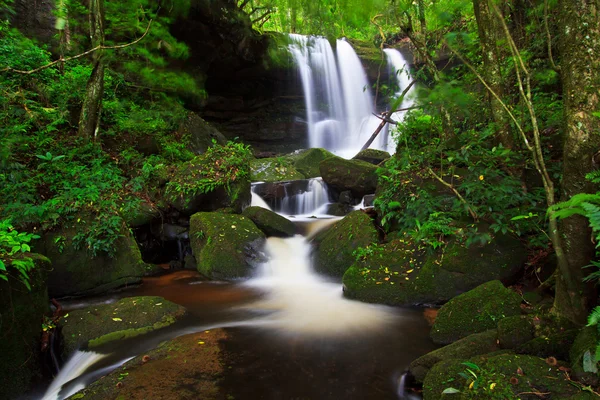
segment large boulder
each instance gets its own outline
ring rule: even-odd
[[[71,397],[69,399],[103,400],[110,399],[221,399],[230,398],[219,392],[219,385],[226,370],[226,363],[221,344],[227,337],[225,330],[217,330],[203,331],[178,337],[169,341],[164,342],[156,348],[136,357]]]
[[[321,173],[319,167],[320,162],[330,157],[334,156],[332,153],[322,148],[310,148],[312,149],[299,150],[285,157],[294,163],[293,164],[296,169],[307,178],[321,177]]]
[[[431,331],[430,335],[435,343],[448,344],[474,333],[482,332],[486,330],[496,328],[499,321],[504,318],[520,314],[521,297],[513,291],[504,287],[501,282],[496,280],[483,284],[472,290],[454,298],[444,305],[439,311]]]
[[[4,371],[0,376],[0,398],[8,399],[16,398],[31,388],[33,381],[41,377],[42,358],[40,352],[40,343],[43,317],[50,312],[46,282],[46,273],[51,270],[51,264],[49,258],[36,254],[27,254],[33,260],[35,267],[29,273],[31,291],[18,279],[9,274],[8,281],[0,280],[0,328],[2,340],[0,340],[0,363]]]
[[[95,256],[87,249],[77,245],[77,235],[84,231],[91,222],[87,219],[78,217],[78,220],[67,223],[55,231],[44,234],[42,238],[36,245],[36,250],[48,257],[52,260],[53,267],[48,276],[48,290],[51,297],[59,297],[71,295],[83,295],[98,294],[127,285],[139,283],[143,277],[150,271],[150,267],[143,262],[139,248],[130,230],[126,228],[123,221],[120,232],[115,233],[116,237],[113,246],[114,251],[112,255],[105,252],[98,252]]]
[[[251,189],[249,169],[249,163],[243,156],[232,154],[235,150],[231,148],[220,147],[222,155],[216,152],[199,156],[181,166],[167,185],[165,192],[165,202],[187,216],[200,211],[214,211],[221,208],[230,207],[240,213],[251,201]]]
[[[354,252],[359,248],[367,247],[370,244],[378,240],[378,235],[371,219],[368,215],[361,211],[354,211],[336,223],[329,229],[316,235],[312,242],[316,247],[314,264],[316,271],[332,276],[336,276],[341,277],[344,273],[353,263],[355,259]]]
[[[256,182],[272,182],[289,181],[305,179],[305,176],[301,173],[293,166],[292,162],[282,157],[278,158],[270,158],[256,159],[251,161],[251,181]]]
[[[499,350],[498,343],[498,336],[496,330],[489,330],[484,332],[473,334],[441,348],[435,350],[420,357],[412,362],[409,367],[410,372],[417,382],[422,382],[429,371],[434,365],[441,361],[453,359],[467,359],[474,356],[490,353]]]
[[[385,151],[373,149],[364,149],[366,150],[361,150],[358,154],[353,157],[353,160],[359,160],[367,162],[372,164],[377,165],[385,161],[391,157],[389,153]]]
[[[61,320],[63,339],[63,355],[67,357],[80,347],[92,349],[113,341],[127,339],[148,333],[171,325],[187,314],[186,309],[161,297],[154,296],[127,297],[112,304],[102,304],[71,311]]]
[[[443,247],[433,251],[424,250],[422,245],[407,236],[393,240],[385,244],[371,247],[348,270],[343,278],[345,296],[363,301],[397,305],[441,304],[462,293],[491,280],[499,280],[509,283],[521,269],[527,257],[526,251],[520,241],[507,235],[498,235],[489,244],[466,247],[463,243],[452,241]]]
[[[250,277],[257,261],[262,260],[261,250],[265,240],[265,236],[250,219],[242,215],[228,214],[216,212],[201,212],[193,215],[190,220],[190,239],[192,250],[197,262],[198,271],[208,277],[216,279],[230,279]]]
[[[221,145],[225,145],[227,140],[220,131],[193,112],[189,112],[179,126],[178,133],[185,140],[187,149],[197,155],[202,154],[215,143]]]
[[[290,237],[296,235],[296,228],[295,224],[286,218],[272,211],[261,207],[254,206],[252,207],[248,207],[243,211],[243,215],[253,221],[256,226],[268,236],[285,237]]]
[[[358,160],[348,160],[335,156],[326,159],[319,164],[321,176],[328,185],[339,192],[350,190],[354,196],[360,199],[365,195],[375,193],[378,178],[376,173],[377,167],[367,162]]]

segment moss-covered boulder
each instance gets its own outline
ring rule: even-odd
[[[534,337],[534,328],[531,317],[516,315],[502,319],[498,323],[498,340],[501,347],[505,349],[514,349],[523,344],[533,339]]]
[[[330,157],[334,156],[332,153],[322,148],[312,148],[310,149],[300,150],[286,156],[293,164],[296,169],[307,178],[313,178],[320,177],[321,173],[319,167],[320,162]]]
[[[136,228],[147,225],[151,223],[156,219],[160,217],[160,211],[157,206],[146,201],[140,201],[134,209],[127,213],[124,213],[122,216],[126,223],[130,228]]]
[[[34,381],[42,376],[41,365],[40,342],[42,331],[41,324],[44,316],[50,314],[48,293],[45,280],[47,273],[51,268],[50,259],[37,254],[28,254],[33,260],[36,267],[29,272],[31,292],[21,281],[10,274],[8,281],[0,280],[0,362],[3,372],[0,376],[0,398],[7,399],[16,398],[30,389]]]
[[[226,359],[221,348],[222,342],[228,338],[225,331],[217,329],[182,336],[163,343],[157,348],[136,357],[68,399],[107,400],[128,399],[132,400],[153,399],[227,399],[226,395],[220,392],[219,385],[226,370]]]
[[[314,238],[312,242],[316,247],[314,259],[315,270],[328,275],[341,277],[348,268],[354,263],[355,257],[353,254],[358,248],[365,247],[378,240],[377,232],[370,217],[362,211],[354,211],[336,223],[329,229],[318,234]]]
[[[377,165],[391,157],[389,153],[385,151],[373,149],[366,149],[360,151],[357,155],[353,157],[353,160],[359,160],[367,162],[372,164]]]
[[[291,161],[283,157],[278,158],[265,158],[252,160],[250,164],[251,168],[251,182],[274,182],[298,180],[305,179],[305,176],[296,169]]]
[[[210,154],[201,155],[182,165],[175,173],[167,185],[164,197],[165,202],[187,216],[200,211],[213,211],[225,207],[230,207],[241,213],[244,207],[251,203],[251,190],[249,161],[242,155],[234,154],[233,145],[229,147],[219,147],[220,150]]]
[[[442,344],[450,343],[474,333],[496,328],[499,321],[504,318],[520,314],[521,297],[513,291],[504,287],[500,281],[491,281],[452,299],[440,309],[430,334],[434,342]]]
[[[124,223],[114,242],[112,255],[99,251],[95,256],[77,240],[77,235],[86,230],[91,223],[88,219],[78,219],[64,225],[55,231],[44,234],[42,238],[35,246],[36,250],[51,259],[53,267],[48,276],[48,290],[51,297],[60,297],[70,295],[81,295],[98,294],[127,285],[139,283],[142,277],[152,270],[149,265],[143,262],[139,248],[131,232],[126,228]]]
[[[287,237],[295,236],[296,232],[296,228],[295,224],[286,218],[274,212],[264,208],[255,206],[253,207],[248,207],[243,211],[243,215],[250,219],[260,230],[264,232],[266,236]]]
[[[484,245],[473,245],[469,247],[454,241],[432,252],[425,251],[421,245],[408,236],[395,239],[386,244],[373,247],[367,251],[347,271],[343,279],[345,296],[369,302],[397,305],[441,304],[462,293],[491,280],[498,279],[509,282],[521,268],[527,256],[522,244],[512,237],[502,235],[494,238],[491,243]]]
[[[579,332],[576,330],[568,330],[566,331],[558,332],[547,335],[539,336],[516,347],[515,351],[518,353],[532,355],[545,358],[548,357],[554,357],[560,360],[569,361],[569,350]]]
[[[256,263],[261,260],[261,249],[265,240],[265,235],[250,219],[242,215],[228,214],[214,212],[212,213],[201,212],[193,215],[190,221],[190,239],[192,250],[197,262],[198,271],[208,277],[216,279],[231,279],[249,277]]]
[[[148,296],[124,298],[113,304],[104,304],[71,311],[61,321],[63,340],[63,355],[68,356],[74,351],[81,347],[92,349],[112,341],[130,338],[145,334],[171,325],[183,317],[186,313],[185,308],[159,297]]]
[[[195,154],[202,154],[215,143],[221,145],[225,145],[227,141],[223,134],[220,131],[193,112],[189,112],[180,124],[178,131],[179,136],[182,137],[186,144],[186,148]]]
[[[568,399],[578,394],[579,389],[570,383],[565,374],[559,369],[560,365],[550,365],[543,359],[533,356],[505,353],[494,355],[471,358],[469,365],[464,365],[458,360],[452,360],[444,361],[435,365],[426,376],[423,387],[423,400],[454,399],[538,400],[540,393],[544,393],[547,399]],[[443,390],[450,387],[457,389],[459,393],[447,395],[442,394]],[[458,374],[465,371],[469,380]],[[467,369],[474,373],[469,373]]]
[[[319,165],[321,176],[328,185],[339,192],[350,190],[355,197],[361,198],[365,195],[375,193],[378,178],[376,173],[377,167],[367,162],[358,160],[348,160],[335,156],[322,161]]]
[[[422,382],[431,368],[440,361],[454,359],[467,359],[476,355],[487,354],[499,350],[498,343],[498,336],[496,330],[490,330],[483,332],[470,335],[451,344],[435,350],[420,357],[412,362],[409,367],[410,372],[418,382]]]
[[[569,355],[571,366],[574,376],[583,379],[587,382],[592,381],[598,381],[598,373],[600,365],[596,360],[596,352],[598,348],[598,343],[600,343],[600,334],[596,325],[584,328],[579,331],[573,343],[569,348]]]

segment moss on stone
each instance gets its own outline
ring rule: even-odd
[[[354,196],[360,198],[365,195],[375,193],[378,178],[376,173],[377,167],[369,163],[358,160],[348,160],[335,156],[326,159],[319,164],[319,168],[321,176],[328,185],[340,192],[350,190]]]
[[[62,331],[64,342],[63,356],[67,356],[82,346],[90,348],[97,347],[112,341],[135,337],[171,325],[181,318],[186,314],[185,308],[159,297],[146,296],[125,298],[115,303],[95,306],[69,312],[61,321]]]
[[[122,216],[126,223],[130,228],[135,228],[150,224],[156,218],[160,217],[160,212],[158,208],[146,201],[141,201],[133,211],[127,214]]]
[[[573,373],[577,376],[583,376],[587,374],[584,369],[583,361],[586,353],[588,352],[592,360],[595,360],[597,347],[600,342],[600,334],[597,326],[583,327],[578,333],[569,350],[569,356]],[[598,366],[597,362],[595,365]]]
[[[326,150],[321,148],[310,148],[312,149],[301,150],[284,157],[291,161],[296,169],[307,178],[314,178],[322,176],[319,169],[320,162],[335,155]]]
[[[451,387],[455,388],[459,388],[463,386],[465,381],[459,374],[465,371],[465,366],[463,363],[467,359],[447,359],[439,362],[432,366],[423,380],[423,400],[455,399],[460,399],[461,393],[443,395],[442,392],[446,389]]]
[[[288,181],[305,179],[305,176],[294,167],[293,163],[285,158],[281,157],[279,158],[272,158],[256,159],[251,161],[251,181],[256,182],[271,182]]]
[[[265,236],[250,219],[242,215],[200,212],[193,215],[190,220],[190,240],[193,253],[197,261],[198,271],[208,277],[218,279],[231,279],[249,277],[256,261],[260,260],[260,252],[265,240]]]
[[[73,239],[78,232],[83,229],[87,223],[86,219],[77,219],[53,232],[44,234],[42,238],[36,246],[36,250],[51,258],[53,266],[52,270],[48,275],[48,288],[50,296],[57,297],[72,295],[81,295],[100,294],[116,288],[140,282],[142,277],[150,270],[150,266],[143,262],[139,248],[129,229],[123,227],[114,244],[114,258],[105,253],[98,254],[94,257],[85,249],[76,248]]]
[[[537,337],[515,348],[517,353],[533,355],[540,357],[554,357],[560,360],[569,361],[569,350],[577,335],[578,331],[576,330],[566,330],[568,331],[558,332],[551,334]]]
[[[451,343],[470,334],[484,331],[496,327],[499,321],[504,318],[520,314],[520,307],[521,299],[518,294],[504,287],[500,281],[492,281],[477,287],[470,291],[453,298],[440,309],[430,334],[434,342],[442,344]]]
[[[266,236],[287,237],[295,236],[296,228],[295,224],[286,218],[270,210],[260,207],[248,207],[243,211],[243,215],[252,220],[259,229],[264,232]]]
[[[454,359],[466,359],[474,356],[493,352],[499,349],[497,342],[498,338],[496,330],[489,330],[484,332],[473,334],[441,348],[426,354],[413,361],[410,365],[409,370],[418,382],[422,382],[430,369],[440,361]]]
[[[2,367],[2,374],[0,374],[0,398],[7,399],[16,398],[30,389],[33,381],[41,376],[42,357],[40,351],[40,343],[43,317],[50,314],[46,278],[48,272],[52,267],[49,259],[38,254],[27,254],[33,259],[35,266],[29,273],[31,290],[30,292],[22,282],[11,274],[8,281],[0,280],[0,325],[1,331],[0,350],[0,363]]]
[[[366,247],[378,240],[377,232],[370,217],[362,211],[354,211],[333,225],[330,229],[315,236],[313,242],[316,246],[314,267],[317,271],[328,275],[341,277],[346,271],[355,261],[354,251],[361,247]]]
[[[389,153],[385,151],[373,149],[366,149],[360,151],[357,155],[353,157],[353,160],[359,160],[367,162],[372,164],[377,165],[391,157]]]
[[[226,139],[220,131],[193,112],[189,112],[181,123],[178,132],[179,136],[184,138],[188,150],[195,154],[203,154],[209,147],[213,146],[215,142],[220,145],[225,145],[227,141]]]
[[[498,322],[498,339],[501,347],[507,349],[513,349],[533,339],[534,337],[534,329],[531,317],[515,315],[515,316],[504,318]]]

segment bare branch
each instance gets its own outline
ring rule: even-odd
[[[454,186],[450,184],[445,181],[432,170],[432,169],[428,167],[427,169],[430,174],[437,180],[445,186],[449,188],[465,206],[467,210],[473,219],[476,221],[478,220],[478,216],[461,194],[454,188]]]
[[[549,28],[548,21],[548,0],[544,0],[544,24],[546,32],[547,40],[547,44],[549,59],[553,69],[556,71],[560,71],[560,66],[556,64],[555,63],[553,58],[552,49],[552,40]]]

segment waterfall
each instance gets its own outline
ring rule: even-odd
[[[329,194],[327,186],[321,178],[315,178],[307,180],[300,180],[287,182],[265,183],[256,183],[252,184],[253,201],[252,205],[259,205],[286,216],[310,216],[314,215],[325,214],[325,207],[329,202]]]
[[[387,57],[389,70],[390,70],[390,76],[395,76],[398,86],[398,92],[396,93],[396,97],[400,96],[402,92],[411,82],[411,78],[409,74],[408,63],[402,54],[397,49],[383,49]],[[414,85],[405,96],[399,108],[408,108],[414,105],[413,95],[414,93]],[[403,120],[406,111],[393,113],[391,119],[399,122]],[[385,146],[390,153],[395,152],[393,140],[389,140]]]
[[[352,46],[345,40],[337,40],[336,57],[328,40],[320,37],[309,37],[293,34],[290,35],[292,42],[289,49],[297,65],[305,96],[306,118],[308,126],[309,142],[311,147],[322,147],[344,157],[351,157],[356,154],[368,139],[380,121],[372,115],[374,108],[369,83],[362,65]],[[379,140],[371,146],[376,147],[381,145]]]

